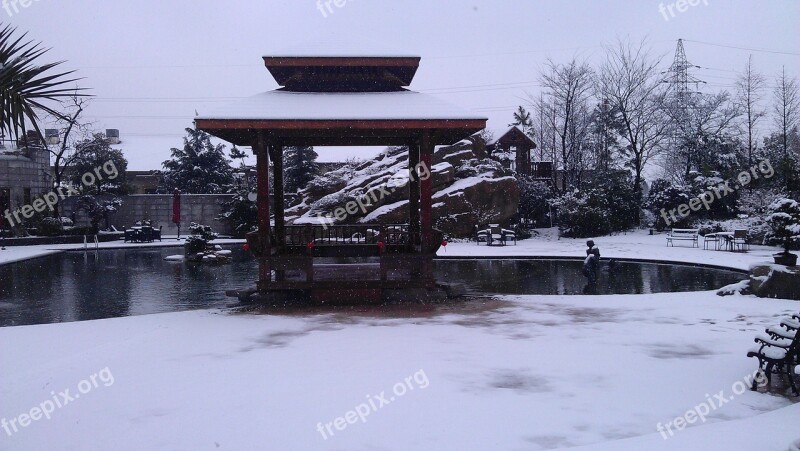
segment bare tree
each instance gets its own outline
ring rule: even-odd
[[[57,189],[62,186],[67,178],[69,169],[72,164],[79,155],[76,144],[80,141],[91,135],[91,124],[82,122],[81,117],[88,103],[88,98],[76,95],[70,98],[70,103],[65,112],[56,117],[52,118],[59,129],[61,140],[58,145],[49,145],[48,150],[52,157],[53,171],[53,187]],[[55,204],[53,211],[54,217],[59,217],[59,205]]]
[[[757,123],[766,115],[766,111],[760,107],[760,102],[762,98],[766,83],[765,77],[753,69],[753,57],[750,55],[746,66],[736,81],[737,103],[744,116],[744,125],[746,131],[748,158],[749,165],[753,165],[753,154],[758,138]]]
[[[796,77],[788,78],[783,67],[781,74],[777,78],[775,87],[773,91],[774,101],[774,120],[780,136],[784,171],[787,191],[791,191],[791,161],[789,157],[789,144],[790,134],[798,127],[798,116],[800,113],[800,95]]]
[[[584,159],[582,154],[585,150],[589,127],[589,100],[592,94],[594,73],[590,66],[585,62],[573,58],[570,62],[563,64],[558,64],[551,60],[547,61],[545,70],[540,77],[547,105],[551,108],[552,115],[547,116],[549,123],[546,125],[556,133],[560,163],[563,170],[562,192],[580,180],[580,175],[583,168]]]
[[[798,91],[797,78],[787,78],[784,67],[781,73],[777,78],[775,87],[773,92],[775,104],[774,103],[775,124],[782,137],[782,149],[784,153],[784,157],[788,157],[788,138],[790,131],[798,125],[798,114],[800,114],[800,94]]]
[[[620,40],[615,46],[606,48],[606,60],[601,67],[597,82],[598,97],[608,101],[619,113],[621,121],[623,151],[626,155],[627,165],[634,173],[634,190],[640,195],[642,188],[642,174],[646,164],[661,153],[663,142],[669,132],[669,120],[663,107],[666,91],[661,83],[662,78],[658,69],[662,59],[652,57],[644,40],[636,45]]]

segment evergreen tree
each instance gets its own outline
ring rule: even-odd
[[[84,186],[84,194],[99,195],[125,195],[128,191],[127,180],[126,176],[128,163],[121,150],[112,148],[107,138],[101,134],[95,134],[91,139],[87,139],[77,143],[75,155],[69,168],[69,179],[74,186]],[[94,177],[96,180],[93,186],[85,186],[83,178],[86,174],[96,174],[99,167],[102,178]]]
[[[592,148],[595,168],[600,171],[607,172],[613,169],[619,156],[620,145],[619,144],[619,137],[623,132],[623,124],[618,110],[615,108],[606,100],[598,104],[592,113],[591,120],[592,120],[590,144]]]
[[[233,172],[229,162],[224,153],[225,146],[221,144],[216,146],[211,143],[209,134],[193,128],[186,128],[187,135],[184,139],[184,145],[182,149],[175,148],[171,149],[172,155],[170,160],[165,161],[162,165],[164,169],[160,190],[170,194],[175,188],[186,194],[211,194],[224,193],[233,182]]]
[[[318,155],[312,147],[306,146],[300,147],[287,147],[283,155],[284,171],[284,186],[286,194],[293,194],[304,188],[318,174],[318,166],[316,162]]]
[[[514,121],[508,126],[516,126],[520,128],[525,134],[534,139],[533,122],[530,113],[523,108],[525,107],[519,106],[517,111],[513,113]]]

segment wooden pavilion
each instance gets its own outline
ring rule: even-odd
[[[419,67],[420,58],[416,56],[319,56],[311,55],[264,56],[264,64],[281,88],[254,96],[196,119],[197,128],[240,146],[251,146],[257,158],[259,232],[249,237],[250,248],[259,258],[259,277],[257,289],[238,293],[241,298],[249,294],[273,300],[299,295],[318,302],[359,302],[401,298],[412,299],[429,296],[437,291],[432,271],[432,261],[442,237],[433,229],[432,204],[432,178],[419,177],[419,165],[430,170],[434,146],[456,142],[485,128],[486,118],[474,115],[430,96],[407,89]],[[354,224],[346,218],[334,224],[287,225],[284,217],[283,152],[287,146],[377,146],[407,146],[409,174],[409,214],[407,224]],[[274,171],[274,226],[270,209],[270,160]]]

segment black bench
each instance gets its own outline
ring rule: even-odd
[[[781,321],[780,327],[773,327],[766,330],[767,335],[755,337],[755,342],[759,345],[747,353],[747,357],[756,357],[759,361],[758,371],[766,375],[768,388],[771,384],[771,379],[773,374],[785,375],[795,396],[800,396],[795,380],[795,369],[800,363],[800,324],[800,314]],[[758,382],[754,379],[751,389],[756,391]]]

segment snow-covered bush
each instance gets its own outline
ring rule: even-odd
[[[213,231],[212,227],[195,223],[194,222],[190,224],[189,229],[191,235],[186,239],[185,246],[185,252],[187,256],[193,255],[205,251],[210,243],[218,237],[217,233]]]
[[[738,191],[721,196],[715,196],[714,201],[708,205],[711,207],[707,210],[704,208],[692,214],[695,216],[702,216],[712,218],[729,218],[734,216],[737,212],[737,207]],[[708,192],[715,193],[715,189],[724,184],[726,181],[719,172],[712,171],[710,175],[703,175],[693,171],[689,176],[689,182],[692,187],[692,197],[700,197],[703,193]]]
[[[41,236],[57,236],[61,234],[63,229],[61,221],[57,218],[50,217],[46,217],[41,219],[38,226],[38,234]]]
[[[586,237],[602,235],[629,229],[637,224],[639,219],[639,210],[637,204],[636,193],[629,188],[633,185],[629,173],[622,171],[615,171],[598,175],[587,183],[588,188],[567,193],[549,202],[557,212],[559,225],[562,235],[569,237]]]
[[[668,212],[682,204],[687,204],[692,197],[692,192],[690,187],[673,183],[664,179],[656,179],[652,184],[647,198],[644,204],[656,217],[655,227],[659,230],[663,230],[667,225],[661,213],[662,210]],[[669,226],[680,228],[686,224],[688,220],[684,220],[678,215],[679,222],[671,224]]]
[[[602,235],[610,233],[607,211],[596,205],[587,193],[575,190],[552,200],[551,205],[557,211],[560,231],[563,236],[581,238]]]
[[[553,196],[553,191],[548,183],[536,180],[531,177],[518,177],[518,184],[520,191],[519,216],[524,219],[537,222],[546,219],[549,214],[549,206],[548,202]]]
[[[785,193],[779,190],[769,189],[762,189],[745,189],[740,191],[737,205],[739,213],[744,214],[750,217],[757,216],[766,216],[770,206],[775,201],[786,197]]]
[[[797,249],[800,242],[800,204],[795,200],[786,198],[782,198],[772,203],[769,208],[770,213],[767,219],[768,223],[772,229],[772,233],[767,237],[767,243],[774,245],[782,245],[787,253],[791,249]]]
[[[234,231],[235,236],[239,237],[243,237],[248,233],[257,229],[258,225],[258,211],[257,204],[249,199],[249,193],[247,189],[242,189],[235,193],[232,199],[223,204],[223,211],[216,219],[229,225]]]

